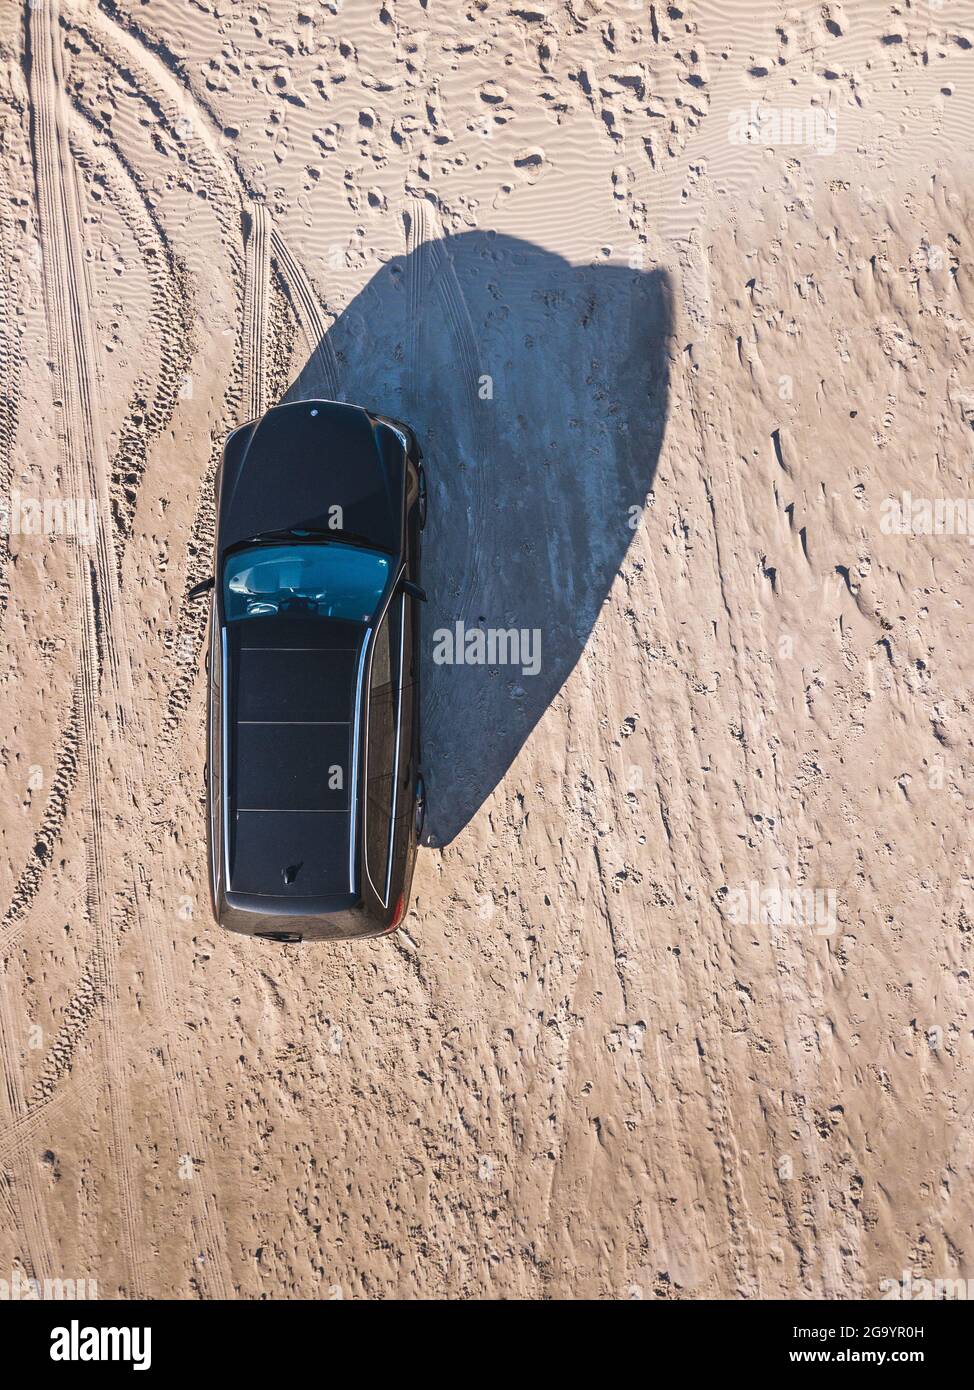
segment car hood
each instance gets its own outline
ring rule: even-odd
[[[358,406],[310,400],[271,408],[247,435],[240,431],[234,447],[226,450],[220,479],[218,548],[221,556],[232,546],[270,532],[289,529],[342,530],[358,536],[395,555],[401,542],[401,501],[404,482],[402,451],[393,433]]]

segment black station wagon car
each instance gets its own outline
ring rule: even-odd
[[[419,446],[409,426],[349,404],[304,401],[275,407],[229,435],[217,476],[214,575],[189,591],[193,599],[212,590],[208,658],[208,852],[213,911],[218,923],[232,930],[280,941],[369,937],[394,930],[405,914],[424,813],[424,787],[419,765],[419,604],[420,533],[425,523],[426,487]]]

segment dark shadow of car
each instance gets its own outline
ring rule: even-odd
[[[607,263],[576,265],[536,245],[493,232],[473,232],[422,242],[410,254],[389,259],[339,315],[285,396],[286,401],[330,397],[410,421],[423,443],[429,494],[423,582],[430,598],[422,616],[422,758],[427,798],[425,843],[445,845],[461,830],[495,788],[579,659],[629,547],[654,478],[666,417],[672,306],[666,274]]]

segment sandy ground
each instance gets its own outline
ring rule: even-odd
[[[677,6],[592,0],[41,0],[0,5],[0,423],[3,809],[0,861],[0,1277],[95,1279],[101,1297],[876,1297],[886,1280],[972,1278],[972,735],[970,663],[974,297],[971,269],[974,2],[818,5],[689,0]],[[212,475],[227,430],[290,393],[348,398],[410,419],[424,440],[431,482],[428,633],[460,623],[540,633],[540,670],[426,663],[424,713],[431,821],[406,928],[382,944],[278,948],[221,934],[208,915],[202,805],[205,612],[183,595],[209,568]]]

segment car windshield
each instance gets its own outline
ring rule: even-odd
[[[223,592],[225,614],[228,621],[277,614],[302,614],[363,622],[370,621],[389,578],[389,558],[369,549],[333,542],[319,544],[306,542],[291,544],[258,544],[231,554],[225,562]]]

